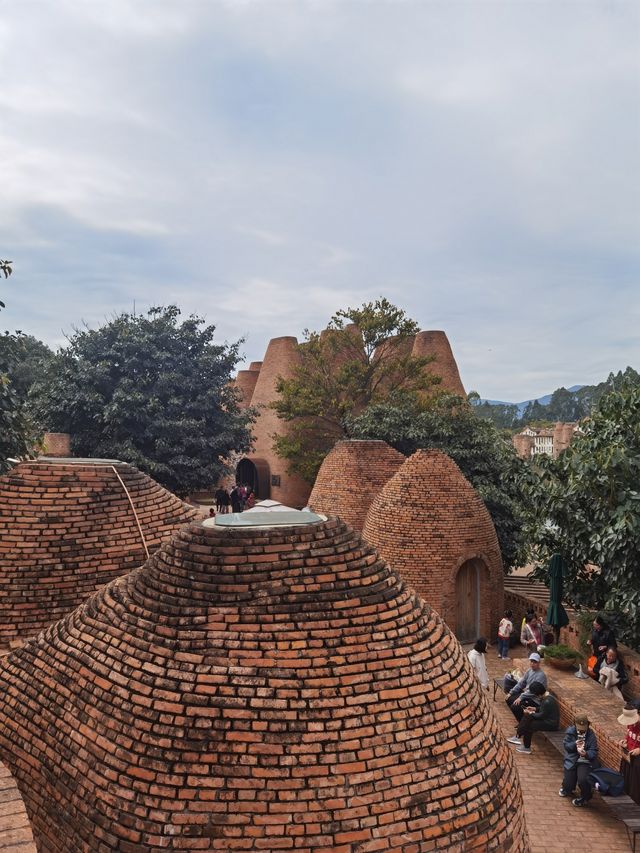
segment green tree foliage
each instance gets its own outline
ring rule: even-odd
[[[510,439],[502,434],[493,423],[476,416],[474,409],[463,404],[459,397],[441,395],[427,409],[414,406],[409,402],[394,403],[390,402],[373,405],[352,422],[350,432],[354,438],[383,440],[407,456],[422,448],[438,448],[453,459],[484,500],[495,526],[506,570],[521,564],[525,553],[524,512],[521,481],[526,464],[517,457]]]
[[[277,386],[278,398],[272,405],[280,418],[287,423],[287,431],[274,437],[274,447],[277,453],[288,461],[290,470],[313,482],[322,461],[336,441],[349,436],[349,425],[352,418],[366,410],[368,406],[385,400],[406,398],[417,401],[423,392],[431,390],[439,381],[426,370],[431,358],[416,358],[411,355],[411,340],[418,331],[418,325],[406,316],[405,312],[382,298],[359,307],[338,311],[331,320],[327,330],[321,333],[305,331],[305,342],[298,347],[300,362],[289,379],[279,378]]]
[[[78,455],[115,458],[135,464],[169,489],[181,495],[213,485],[224,469],[223,459],[233,450],[246,451],[250,444],[249,424],[253,413],[240,410],[229,380],[238,360],[238,343],[230,346],[213,344],[214,326],[204,326],[204,320],[194,315],[180,323],[180,310],[175,306],[150,309],[147,315],[121,314],[97,330],[77,330],[68,343],[51,361],[41,380],[32,389],[35,412],[48,429],[71,433],[74,452]]]
[[[17,333],[15,337],[14,357],[8,373],[12,386],[19,400],[23,403],[27,403],[30,390],[46,369],[54,355],[53,351],[45,344],[33,336]]]
[[[531,511],[531,540],[537,543],[535,556],[542,562],[536,573],[544,579],[546,563],[552,553],[562,553],[569,566],[570,573],[564,585],[568,599],[578,606],[600,608],[620,613],[622,638],[640,648],[640,575],[639,566],[640,542],[640,387],[629,381],[600,399],[598,408],[585,425],[584,431],[558,459],[540,459],[539,477],[531,477],[528,488]]]
[[[505,429],[512,430],[519,425],[518,412],[517,404],[503,403],[492,404],[485,401],[483,402],[477,392],[473,391],[467,395],[467,400],[473,407],[477,417],[492,421],[498,429]]]
[[[36,439],[36,434],[25,410],[24,402],[11,380],[11,375],[19,359],[20,347],[20,336],[5,332],[0,338],[0,474],[9,468],[9,459],[31,456]]]

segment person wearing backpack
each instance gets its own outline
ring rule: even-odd
[[[634,703],[626,703],[618,722],[627,727],[626,737],[621,740],[620,744],[628,754],[628,761],[624,756],[621,761],[620,770],[624,778],[624,790],[635,802],[640,804],[640,715]]]
[[[592,796],[592,786],[589,776],[592,769],[597,766],[598,748],[596,737],[590,727],[588,718],[586,714],[577,714],[573,725],[567,728],[564,739],[564,760],[563,764],[564,772],[562,786],[559,791],[560,797],[571,797],[577,784],[580,790],[580,796],[572,799],[572,805],[582,807],[587,805]]]

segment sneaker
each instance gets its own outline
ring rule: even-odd
[[[581,797],[579,797],[572,800],[572,804],[575,806],[580,807],[586,806],[588,801]]]
[[[561,788],[558,793],[560,797],[569,797],[572,793],[565,790],[566,789]]]
[[[516,736],[514,736],[507,739],[507,743],[518,745],[516,746],[521,746],[522,742],[520,738]]]
[[[523,754],[527,754],[527,755],[531,754],[532,750],[529,748],[524,747],[526,746],[518,746],[515,751],[518,753]]]

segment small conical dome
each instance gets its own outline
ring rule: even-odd
[[[404,456],[383,441],[371,440],[347,440],[337,442],[322,463],[309,500],[309,507],[317,512],[338,515],[358,532],[362,531],[367,513],[372,501],[384,485],[395,473],[405,460]]]
[[[0,644],[6,645],[12,641],[33,635],[71,611],[103,585],[126,572],[143,564],[149,555],[180,526],[198,517],[199,513],[132,466],[118,461],[102,460],[43,459],[18,464],[0,479]]]
[[[420,450],[411,456],[387,483],[371,505],[362,534],[407,582],[437,610],[462,642],[471,642],[481,635],[492,638],[503,607],[503,572],[500,551],[492,520],[482,500],[454,462],[440,450]]]
[[[473,675],[464,652],[443,623],[351,529],[338,519],[305,523],[290,527],[223,528],[205,521],[180,531],[141,568],[111,583],[82,607],[0,662],[0,754],[20,786],[40,850],[69,853],[86,850],[329,850],[528,850],[521,795],[512,758],[485,695]]]

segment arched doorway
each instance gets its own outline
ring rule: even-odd
[[[258,500],[263,500],[269,498],[270,494],[270,486],[268,465],[263,460],[243,458],[237,465],[235,479],[237,484],[251,486]]]
[[[455,595],[456,607],[455,614],[456,636],[461,643],[473,642],[480,636],[480,602],[481,572],[485,569],[482,560],[475,558],[466,561],[462,564],[456,576],[455,587]]]

